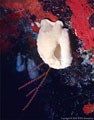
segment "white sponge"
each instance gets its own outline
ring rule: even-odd
[[[71,65],[72,59],[71,48],[70,44],[70,40],[69,36],[68,29],[63,28],[63,23],[60,21],[52,22],[47,19],[45,19],[41,21],[41,27],[38,35],[37,42],[37,49],[40,56],[45,63],[49,65],[50,68],[59,69],[63,69]]]

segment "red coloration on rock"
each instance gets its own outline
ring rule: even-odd
[[[94,64],[94,58],[93,56],[90,60],[90,62],[93,62]]]
[[[19,13],[12,13],[5,16],[6,18],[7,16],[10,21],[10,24],[12,21],[15,25],[16,24],[20,21],[21,18]]]
[[[38,0],[15,0],[17,1],[11,0],[3,0],[3,2],[1,2],[1,6],[7,9],[10,8],[8,9],[14,10],[14,13],[8,15],[9,18],[15,22],[20,21],[18,20],[22,17],[21,16],[25,18],[27,17],[29,18],[29,22],[34,24],[34,26],[32,26],[32,28],[34,31],[35,32],[39,33],[37,32],[39,32],[39,28],[38,27],[30,18],[26,12],[27,9],[31,15],[32,15],[32,14],[36,16],[36,20],[39,24],[40,23],[42,19],[47,18],[51,19],[52,21],[56,21],[57,19],[58,18],[51,13],[52,12],[47,12],[43,11],[43,5],[45,5],[41,2],[38,2]],[[8,34],[9,29],[9,25],[5,24],[8,26],[4,27],[6,32],[7,29],[8,30],[7,33]],[[33,40],[34,44],[35,46],[35,43]],[[19,17],[18,15],[19,13]],[[11,27],[10,28],[11,30]]]
[[[10,9],[15,11],[15,13],[19,13],[20,15],[24,17],[25,16],[26,18],[27,15],[24,8],[23,7],[23,0],[15,0],[17,1],[11,0],[4,0],[1,2],[1,6],[7,9]]]
[[[84,105],[83,110],[84,113],[88,115],[89,114],[93,112],[94,112],[94,105],[92,105],[89,101],[88,104]]]
[[[68,4],[73,13],[73,15],[71,19],[72,24],[72,28],[74,28],[76,33],[77,33],[77,36],[84,41],[85,44],[84,49],[87,49],[94,48],[94,29],[90,29],[89,21],[88,20],[91,15],[93,12],[93,10],[87,2],[87,0],[67,0],[66,2],[67,6]]]
[[[10,41],[9,36],[12,37],[16,38],[20,35],[19,34],[17,31],[18,28],[21,29],[21,26],[20,25],[16,26],[15,24],[17,24],[17,23],[20,19],[20,18],[19,14],[15,14],[17,15],[11,13],[11,14],[3,16],[2,15],[2,19],[0,21],[0,32],[1,36],[0,41],[0,52],[6,51],[8,48],[12,47],[12,43]]]
[[[37,33],[38,33],[40,28],[37,26],[35,22],[33,22],[34,26],[32,26],[33,31]],[[36,22],[40,24],[41,20],[39,19],[37,19]]]
[[[37,33],[39,32],[39,30],[38,26],[34,23],[34,26],[32,26],[33,31]]]
[[[36,15],[37,19],[39,19],[39,21],[40,21],[45,18],[48,18],[52,20],[52,21],[56,21],[57,20],[56,16],[54,16],[51,12],[47,12],[43,11],[43,6],[44,4],[37,1],[39,0],[15,0],[17,1],[11,0],[3,0],[3,2],[1,4],[3,7],[12,9],[13,10],[20,12],[21,15],[25,17],[27,16],[25,12],[25,10],[29,10],[30,14],[32,14]]]
[[[56,21],[57,20],[56,16],[54,16],[51,12],[47,12],[43,11],[43,5],[45,4],[38,2],[38,0],[27,0],[24,4],[24,8],[26,9],[27,8],[31,14],[37,15],[36,16],[39,20],[40,21],[45,18],[48,18],[52,20],[52,21]]]

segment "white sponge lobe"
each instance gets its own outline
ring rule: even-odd
[[[40,56],[45,63],[49,65],[50,68],[57,69],[63,69],[70,66],[72,62],[72,55],[71,51],[70,40],[69,36],[68,29],[63,28],[63,23],[60,21],[52,22],[47,19],[45,19],[41,21],[41,28],[40,28],[37,40],[37,49]]]

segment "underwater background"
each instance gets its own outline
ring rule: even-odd
[[[11,0],[0,0],[0,58],[1,92],[1,120],[51,120],[82,119],[94,119],[94,0],[15,0],[17,1]],[[69,33],[71,42],[73,60],[71,66],[65,69],[56,70],[52,69],[48,72],[49,66],[45,64],[39,65],[43,62],[38,53],[37,50],[36,42],[38,34],[40,28],[40,24],[41,20],[47,18],[54,22],[57,20],[61,20],[64,24],[64,27],[69,29]],[[37,93],[34,98],[25,110],[23,111],[24,107],[32,97],[38,85],[40,85]],[[46,75],[44,73],[48,73],[43,84],[40,84],[43,78],[35,79],[42,75]],[[33,80],[36,79],[35,81],[20,90],[19,91],[19,87]],[[34,89],[33,93],[27,94]],[[33,73],[31,71],[34,69]]]

